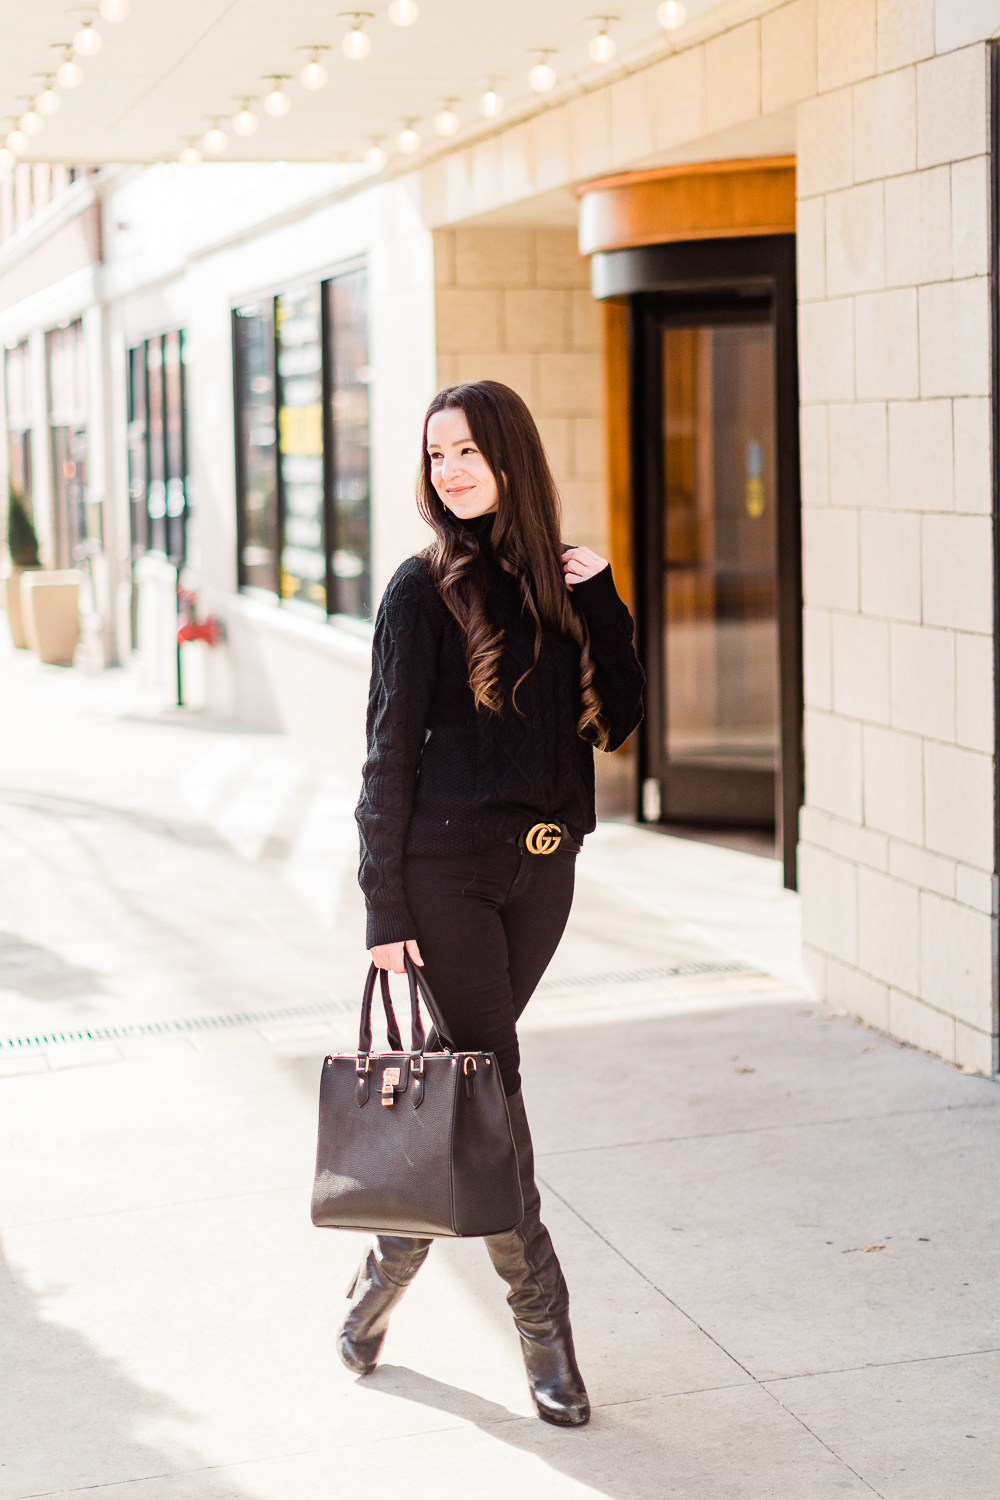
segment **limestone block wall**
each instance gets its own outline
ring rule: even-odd
[[[575,230],[471,227],[435,231],[436,327],[439,387],[488,377],[509,385],[523,397],[538,423],[564,502],[564,538],[606,554],[608,544],[604,473],[603,309],[590,298],[588,262],[579,255]]]
[[[993,853],[993,629],[989,390],[987,47],[982,43],[936,54],[932,6],[919,0],[889,4],[850,0],[841,30],[820,38],[819,95],[800,106],[798,137],[800,342],[805,570],[806,805],[802,811],[800,864],[806,951],[820,994],[895,1035],[971,1068],[992,1070],[991,926]]]

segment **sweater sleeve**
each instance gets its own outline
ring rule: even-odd
[[[634,623],[628,609],[618,595],[609,565],[591,578],[573,586],[573,595],[586,620],[590,637],[590,652],[595,668],[594,684],[601,699],[604,719],[609,729],[608,751],[618,749],[642,720],[645,674],[633,648]]]
[[[403,854],[436,679],[441,636],[441,622],[434,592],[422,567],[412,560],[401,567],[387,587],[376,620],[367,723],[367,758],[364,766],[362,792],[355,816],[359,825],[361,854],[359,879],[368,907],[367,947],[416,938],[416,926],[407,906],[402,875]]]

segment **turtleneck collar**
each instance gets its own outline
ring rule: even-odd
[[[475,536],[481,547],[490,543],[493,525],[497,512],[492,511],[467,519],[460,519],[460,523],[464,530]]]

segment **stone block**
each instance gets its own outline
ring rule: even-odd
[[[500,288],[533,285],[533,234],[528,229],[466,228],[455,231],[455,281],[459,288]]]
[[[513,388],[524,400],[535,416],[539,415],[539,394],[537,370],[537,356],[525,353],[463,353],[457,356],[457,382],[465,383],[485,379],[496,380]]]
[[[470,147],[467,187],[469,202],[473,212],[482,212],[494,208],[501,199],[501,147],[499,137],[493,136]]]
[[[922,848],[903,841],[892,839],[889,848],[889,872],[896,878],[924,890],[930,890],[951,899],[955,893],[956,866],[954,861],[931,853]]]
[[[805,974],[808,987],[813,995],[822,998],[826,996],[826,974],[828,961],[826,955],[808,944],[803,943],[801,953],[803,970]]]
[[[855,182],[880,179],[914,171],[916,164],[916,79],[912,68],[859,82],[854,93],[855,167]]]
[[[963,1022],[955,1021],[955,1050],[954,1061],[966,1072],[975,1072],[988,1077],[993,1073],[993,1041],[991,1035],[987,1032],[967,1026]]]
[[[738,26],[711,39],[705,45],[707,124],[710,131],[723,130],[759,116],[761,107],[760,23],[755,20],[742,26]]]
[[[992,539],[990,522],[987,517],[927,515],[923,517],[922,570],[923,613],[925,623],[985,634],[992,633]]]
[[[848,510],[817,509],[803,511],[804,596],[807,604],[845,610],[857,610],[859,602],[859,546],[857,513]]]
[[[857,963],[857,870],[852,864],[807,845],[800,850],[799,875],[803,915],[803,941],[811,947],[852,965]]]
[[[610,98],[606,88],[581,96],[569,104],[569,116],[573,177],[578,180],[601,175],[612,169]]]
[[[862,867],[858,873],[858,968],[886,983],[912,993],[918,991],[920,979],[919,946],[915,938],[919,930],[919,892],[911,886]]]
[[[652,84],[647,71],[643,70],[618,81],[611,86],[611,123],[613,160],[616,168],[623,168],[653,154],[656,148],[655,109]]]
[[[991,952],[991,925],[989,916],[930,893],[922,893],[921,899],[920,937],[921,959],[921,995],[927,1001],[968,1024],[990,1030],[992,1015]]]
[[[985,398],[956,399],[953,403],[954,458],[954,507],[957,512],[991,514],[992,504],[990,462],[991,447],[989,401]]]
[[[826,964],[826,980],[825,999],[836,1009],[858,1018],[866,1024],[883,1031],[888,1030],[889,1011],[888,1004],[888,986],[830,957]]]
[[[574,349],[600,352],[603,347],[604,323],[605,309],[602,303],[594,300],[589,291],[576,291],[571,294],[571,344]]]
[[[825,198],[821,196],[813,199],[801,200],[797,203],[796,226],[797,278],[799,297],[801,301],[817,300],[826,297],[826,237]]]
[[[436,297],[436,330],[438,351],[443,354],[477,353],[498,351],[504,348],[501,315],[501,294],[495,291],[474,291],[455,288],[439,288]]]
[[[881,402],[861,402],[851,405],[832,405],[829,409],[829,436],[830,504],[847,507],[882,507],[888,504],[888,456],[886,406]]]
[[[569,116],[567,107],[545,111],[533,120],[533,147],[536,185],[539,194],[572,182]]]
[[[599,355],[585,352],[539,354],[539,410],[546,415],[583,416],[601,416],[603,407],[603,364]]]
[[[830,498],[828,408],[824,405],[800,406],[800,455],[802,502],[804,506],[827,505]]]
[[[862,753],[861,726],[855,722],[810,709],[805,715],[805,740],[806,800],[810,805],[858,824],[862,823]]]
[[[955,740],[956,718],[956,682],[955,635],[952,631],[894,622],[890,630],[891,722],[897,729],[950,742]]]
[[[993,680],[994,666],[994,644],[990,636],[957,633],[955,637],[956,681],[955,738],[961,746],[989,754],[993,753],[995,741]]]
[[[455,230],[436,230],[433,234],[433,246],[435,277],[435,286],[440,287],[448,287],[453,285],[455,280]]]
[[[921,621],[921,595],[920,518],[915,515],[886,511],[864,510],[860,518],[860,569],[861,609],[864,614],[899,621]]]
[[[500,199],[506,203],[518,202],[530,197],[536,192],[533,153],[533,133],[530,122],[509,127],[499,135],[500,155]]]
[[[992,763],[989,755],[927,740],[924,745],[925,813],[925,843],[928,848],[984,870],[991,870],[993,865],[993,801]]]
[[[832,819],[829,814],[815,807],[804,805],[799,810],[799,840],[825,849],[829,849],[829,830]]]
[[[989,158],[982,156],[955,163],[951,166],[952,275],[957,279],[988,274],[989,184]]]
[[[888,865],[888,838],[882,833],[831,817],[828,844],[829,851],[858,865],[885,872]]]
[[[885,285],[885,227],[883,182],[871,182],[828,195],[826,202],[826,275],[828,295],[832,297],[858,292],[878,290]]]
[[[600,555],[607,556],[607,521],[604,488],[601,482],[570,479],[561,483],[560,492],[562,503],[564,537],[575,545],[589,547]]]
[[[903,67],[934,55],[935,48],[934,27],[934,0],[877,0],[877,65],[880,73]]]
[[[537,416],[536,421],[553,474],[558,484],[573,477],[572,430],[572,420],[568,418]]]
[[[761,17],[761,85],[763,114],[769,114],[814,95],[817,88],[817,31],[816,0],[792,0],[792,4],[785,5]]]
[[[917,68],[917,139],[918,167],[947,163],[983,154],[988,150],[987,63],[986,49],[981,46],[974,46],[921,62]]]
[[[798,113],[797,151],[797,192],[805,198],[847,187],[854,182],[854,136],[853,89],[846,88],[801,103]]]
[[[520,289],[507,291],[502,295],[503,312],[504,346],[509,352],[564,352],[569,348],[571,340],[571,293],[559,290]]]
[[[534,236],[535,285],[540,288],[559,288],[589,290],[589,260],[580,254],[575,229],[538,229]]]
[[[954,1021],[951,1017],[911,996],[897,990],[890,990],[890,1031],[892,1035],[920,1049],[950,1061],[954,1061]]]
[[[651,81],[654,101],[657,151],[664,151],[704,134],[707,128],[707,107],[704,47],[696,47],[675,54],[651,70]]]
[[[437,386],[438,390],[458,384],[460,380],[459,371],[459,356],[454,354],[444,354],[437,352]]]
[[[800,391],[802,402],[833,401],[852,401],[855,393],[854,305],[850,299],[838,299],[833,301],[801,304],[799,308],[799,339]]]
[[[818,87],[821,94],[875,75],[877,62],[876,31],[876,0],[818,0]]]
[[[918,845],[923,844],[923,791],[922,740],[917,736],[866,726],[863,739],[864,809],[866,826]]]
[[[602,481],[605,467],[605,422],[599,417],[579,417],[572,420],[571,428],[572,456],[572,470],[575,478],[587,480]]]
[[[889,698],[889,628],[887,622],[868,619],[861,615],[838,614],[833,617],[833,692],[835,712],[874,723],[888,725],[890,717]]]
[[[949,167],[939,167],[891,179],[885,183],[886,257],[887,284],[891,286],[907,286],[929,281],[950,280],[952,275],[951,176]]]
[[[856,355],[856,386],[858,399],[907,399],[921,394],[918,353],[917,290],[909,288],[866,294],[855,299]]]
[[[804,691],[806,705],[826,710],[832,709],[832,632],[830,615],[826,610],[815,608],[805,608],[803,618]]]
[[[919,287],[920,359],[920,394],[927,396],[979,396],[989,394],[989,310],[987,277],[960,280]]]
[[[949,512],[953,504],[952,405],[948,400],[890,403],[888,408],[889,456],[889,504],[898,509]]]
[[[988,915],[992,915],[993,903],[993,875],[989,872],[959,863],[955,870],[955,899],[961,904]]]

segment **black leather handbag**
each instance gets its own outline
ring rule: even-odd
[[[371,966],[364,989],[358,1052],[326,1056],[321,1077],[317,1158],[311,1217],[316,1226],[418,1237],[474,1237],[506,1232],[522,1221],[523,1206],[517,1161],[501,1077],[493,1053],[428,1050],[420,1013],[418,982],[433,1016],[433,998],[407,955],[406,964],[411,1010],[411,1051],[404,1052],[390,999],[387,973]],[[380,972],[390,1052],[372,1054],[371,1012],[376,976]]]

